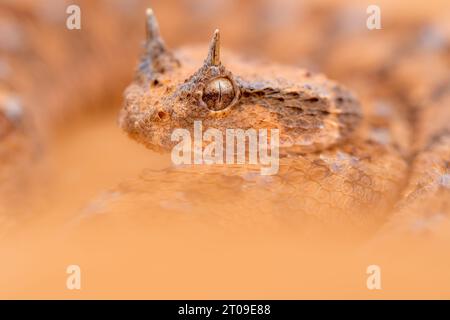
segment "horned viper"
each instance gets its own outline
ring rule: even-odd
[[[220,33],[215,31],[208,50],[196,47],[184,48],[174,52],[169,51],[162,39],[152,10],[147,11],[147,36],[144,53],[134,82],[127,88],[119,122],[121,127],[132,137],[154,150],[169,152],[175,143],[170,137],[175,128],[186,128],[192,131],[194,121],[201,120],[205,129],[216,128],[224,134],[227,128],[255,129],[276,128],[280,130],[280,172],[274,177],[261,177],[253,165],[208,165],[171,168],[163,172],[148,171],[138,180],[126,183],[116,190],[114,199],[106,211],[111,212],[130,210],[129,203],[135,212],[144,213],[165,211],[173,213],[191,212],[208,219],[253,224],[256,216],[270,224],[317,221],[328,223],[341,222],[378,228],[392,218],[396,220],[407,207],[416,206],[417,194],[421,195],[421,204],[432,202],[438,192],[448,193],[448,168],[449,146],[448,125],[449,109],[444,107],[437,109],[445,123],[435,129],[432,140],[424,137],[424,144],[411,156],[402,137],[407,125],[399,114],[368,112],[350,90],[322,75],[291,67],[245,60],[228,53],[220,56]],[[411,229],[415,225],[417,216],[423,217],[424,213],[423,209],[411,212],[401,223],[393,223]],[[440,195],[439,210],[447,215],[448,209],[447,197]],[[424,113],[418,125],[435,111],[418,109],[418,113]],[[432,167],[425,165],[426,161],[432,161]]]

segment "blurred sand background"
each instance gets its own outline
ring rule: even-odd
[[[397,88],[386,88],[378,77],[380,61],[393,52],[400,40],[406,39],[428,22],[449,23],[450,11],[448,1],[377,1],[382,10],[382,30],[368,31],[365,25],[367,1],[298,1],[288,0],[234,1],[229,0],[103,1],[78,1],[82,9],[82,30],[72,32],[64,31],[67,1],[23,1],[3,1],[0,5],[1,44],[13,44],[18,22],[28,26],[21,30],[48,45],[34,43],[29,51],[5,45],[0,49],[0,59],[10,61],[14,75],[1,78],[2,87],[23,94],[25,102],[36,100],[26,106],[35,125],[33,137],[39,140],[30,166],[25,161],[23,172],[27,177],[26,195],[8,197],[13,202],[0,243],[0,298],[235,298],[450,298],[450,258],[446,242],[432,240],[423,245],[423,238],[412,239],[376,244],[344,227],[329,234],[323,230],[306,236],[280,230],[248,230],[220,231],[203,225],[177,223],[158,229],[125,217],[115,218],[81,230],[77,230],[77,219],[86,207],[110,188],[142,174],[145,169],[160,169],[171,165],[169,156],[154,153],[137,144],[120,131],[116,120],[124,88],[131,82],[144,34],[144,11],[150,5],[157,16],[163,37],[170,48],[207,43],[214,29],[220,28],[223,47],[247,57],[288,64],[322,72],[359,92],[363,98],[389,94]],[[66,289],[66,267],[71,264],[80,265],[82,272],[82,290]],[[366,268],[372,264],[381,265],[383,290],[368,290]],[[39,46],[43,48],[36,60],[33,49]],[[335,234],[346,234],[337,242]],[[412,79],[406,84],[415,87]],[[9,217],[18,214],[20,219]]]

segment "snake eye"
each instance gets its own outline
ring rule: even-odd
[[[235,91],[233,85],[229,79],[225,78],[217,78],[208,83],[204,90],[202,98],[205,103],[209,109],[214,111],[218,111],[222,110],[226,108],[231,104],[235,97]]]

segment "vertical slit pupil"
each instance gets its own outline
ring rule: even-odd
[[[209,83],[205,88],[203,94],[203,100],[206,104],[210,110],[217,111],[222,110],[229,106],[235,97],[235,93],[234,88],[230,80],[226,78],[216,78]]]

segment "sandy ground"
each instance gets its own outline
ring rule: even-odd
[[[24,227],[5,238],[0,245],[0,297],[7,298],[250,298],[449,298],[448,288],[450,281],[449,269],[450,262],[437,245],[433,247],[400,243],[384,245],[362,243],[350,238],[341,242],[322,236],[300,237],[291,233],[263,234],[259,233],[223,232],[205,229],[202,225],[189,224],[173,226],[156,232],[122,220],[120,227],[109,223],[107,218],[92,230],[77,232],[77,218],[87,203],[112,186],[131,176],[136,176],[146,167],[160,168],[170,163],[168,157],[151,153],[127,138],[115,125],[115,113],[94,115],[76,122],[58,137],[51,152],[55,177],[44,184],[42,197],[30,211],[41,212]],[[367,267],[374,264],[379,265],[382,273],[382,290],[367,290]],[[67,277],[66,268],[74,264],[81,267],[81,290],[69,290],[66,286]]]

